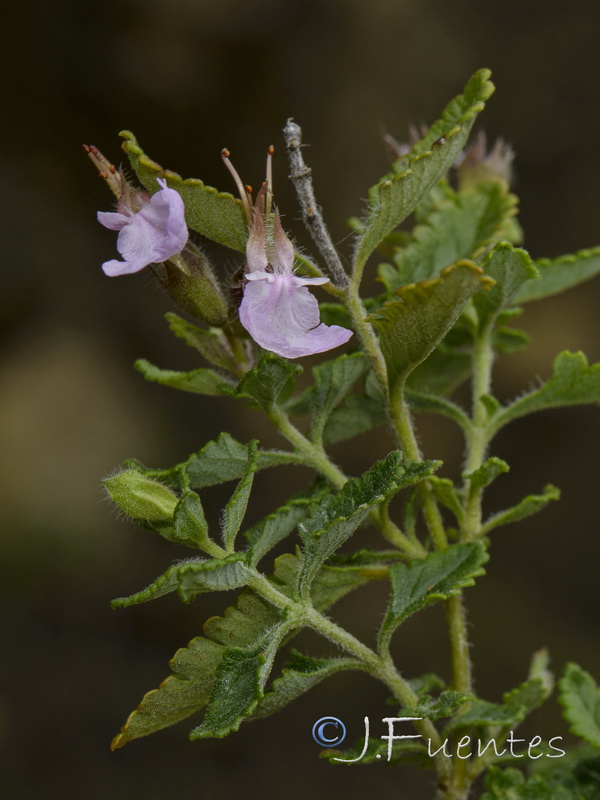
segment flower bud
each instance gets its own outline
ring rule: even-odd
[[[141,473],[134,469],[129,469],[107,479],[103,483],[112,501],[126,514],[133,519],[154,522],[171,522],[178,500],[177,495],[160,483],[148,478]]]

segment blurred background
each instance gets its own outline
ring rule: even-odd
[[[2,81],[3,273],[0,295],[0,484],[2,495],[0,638],[0,780],[5,798],[195,800],[258,794],[267,800],[320,796],[432,798],[431,784],[410,767],[362,766],[339,770],[321,761],[309,731],[317,717],[334,714],[347,722],[350,742],[360,738],[362,717],[369,714],[375,731],[388,710],[385,691],[365,677],[352,675],[321,686],[281,715],[248,725],[228,739],[188,743],[189,721],[110,754],[109,741],[144,693],[168,675],[167,660],[233,598],[208,596],[187,607],[171,597],[130,610],[110,611],[109,600],[142,588],[184,552],[116,517],[99,484],[127,456],[165,468],[185,458],[225,428],[243,442],[254,436],[257,420],[233,401],[194,397],[146,383],[131,365],[138,356],[175,370],[194,367],[193,354],[171,336],[161,317],[171,303],[146,273],[108,280],[99,265],[115,255],[115,237],[95,222],[96,210],[109,210],[113,199],[80,148],[90,142],[119,164],[121,128],[133,130],[148,153],[166,167],[229,191],[234,188],[218,154],[225,145],[246,182],[261,181],[266,147],[276,144],[275,189],[289,230],[307,245],[290,192],[280,131],[289,115],[302,124],[319,200],[336,241],[349,254],[346,219],[364,209],[366,191],[387,169],[383,132],[405,140],[409,123],[430,123],[478,67],[491,67],[497,91],[480,121],[491,139],[503,135],[516,149],[515,173],[526,246],[534,257],[553,256],[600,244],[598,189],[600,181],[600,62],[597,49],[600,5],[580,0],[557,4],[463,0],[330,0],[106,0],[101,5],[65,0],[59,3],[13,4],[5,17]],[[478,690],[492,701],[524,679],[532,650],[548,646],[556,672],[573,659],[600,678],[597,585],[598,450],[600,417],[597,407],[542,414],[509,427],[492,450],[513,467],[490,491],[488,510],[503,508],[552,481],[563,489],[563,500],[529,521],[496,533],[488,576],[467,593]],[[583,349],[591,360],[600,360],[599,281],[528,308],[522,322],[535,341],[524,353],[499,359],[495,387],[508,400],[547,375],[559,348]],[[408,623],[394,640],[398,663],[407,677],[431,670],[448,675],[443,616],[436,606]],[[341,601],[334,614],[369,642],[386,603],[383,587],[372,586]],[[426,454],[446,459],[448,476],[460,469],[460,439],[447,425],[428,417],[419,420]],[[383,432],[334,451],[347,470],[354,475],[389,448]],[[282,500],[289,486],[270,473],[259,476],[251,513],[256,518]],[[540,711],[526,730],[549,738],[567,731],[555,707]],[[226,275],[240,266],[232,252],[215,252]],[[309,653],[328,652],[315,637],[303,636],[297,645]],[[216,520],[224,494],[208,492],[208,514]],[[307,476],[290,471],[281,480],[303,484]],[[262,442],[277,446],[276,436],[260,428]]]

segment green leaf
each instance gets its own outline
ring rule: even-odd
[[[235,371],[238,366],[225,337],[218,328],[204,329],[192,324],[174,313],[168,312],[165,316],[170,328],[176,336],[180,337],[189,345],[201,353],[210,363],[224,370]]]
[[[331,413],[344,398],[357,381],[365,374],[368,368],[368,362],[365,355],[359,352],[348,355],[343,355],[319,365],[313,369],[314,385],[312,396],[313,419],[309,433],[309,438],[313,441],[321,441],[323,436],[323,430]]]
[[[591,278],[600,273],[600,247],[582,250],[572,255],[564,255],[555,259],[539,259],[534,263],[540,274],[540,279],[525,283],[515,297],[515,303],[519,304],[539,299],[559,293]]]
[[[461,497],[452,480],[433,476],[430,480],[430,484],[436,497],[439,502],[453,513],[459,523],[464,519],[463,507]]]
[[[132,167],[144,187],[152,193],[158,190],[157,178],[164,178],[169,187],[179,192],[185,204],[186,220],[189,227],[216,242],[244,253],[248,232],[245,214],[241,202],[228,193],[221,193],[197,179],[183,179],[176,173],[164,169],[145,155],[133,134],[128,131],[122,131],[120,135],[124,138],[123,147],[129,158]]]
[[[221,559],[212,559],[208,560],[194,559],[175,564],[145,589],[130,596],[112,601],[112,608],[126,607],[156,599],[177,589],[183,602],[190,602],[199,594],[210,591],[225,591],[246,586],[251,573],[244,563],[244,554],[233,554]]]
[[[254,401],[265,410],[269,410],[277,400],[281,392],[294,377],[303,371],[301,366],[290,362],[272,353],[266,353],[261,358],[257,366],[246,374],[232,392],[235,396],[249,398]]]
[[[524,331],[517,329],[504,326],[494,329],[492,336],[492,345],[494,349],[501,353],[511,354],[522,350],[531,342],[531,337]]]
[[[225,393],[222,388],[226,383],[226,379],[208,368],[201,368],[188,372],[182,372],[160,369],[144,359],[138,359],[133,366],[143,374],[146,380],[158,383],[165,386],[203,395],[220,395]]]
[[[441,120],[434,125],[423,140],[416,145],[409,159],[399,159],[394,166],[394,174],[387,176],[369,190],[369,207],[357,245],[355,263],[360,269],[381,241],[411,213],[422,199],[446,173],[452,165],[465,144],[476,115],[484,108],[485,102],[494,90],[488,79],[490,74],[489,70],[480,70],[469,81],[463,95],[456,97],[444,110]],[[435,131],[441,131],[433,138]]]
[[[225,509],[221,525],[225,549],[229,552],[233,551],[236,537],[239,531],[245,515],[253,483],[254,473],[256,472],[258,459],[257,440],[252,440],[247,447],[247,460],[243,475]]]
[[[186,648],[179,649],[170,663],[173,673],[158,688],[147,693],[136,710],[130,715],[121,732],[115,737],[111,746],[115,749],[134,739],[150,734],[184,719],[202,709],[209,700],[217,670],[227,647],[247,648],[258,640],[281,619],[278,611],[246,588],[222,617],[212,617],[204,625],[204,635],[193,639]],[[314,580],[311,593],[312,603],[317,610],[323,611],[351,591],[367,583],[370,579],[362,568],[346,569],[323,567]],[[277,588],[289,596],[294,595],[301,563],[296,556],[288,554],[276,559],[272,581]],[[237,559],[230,557],[222,561],[233,562]],[[171,591],[166,585],[165,591]]]
[[[426,696],[422,699],[425,701],[412,708],[404,707],[397,712],[397,716],[414,716],[434,721],[452,716],[456,710],[466,702],[474,699],[473,695],[460,692],[453,690],[443,690],[437,698]]]
[[[470,481],[470,488],[471,492],[477,490],[483,489],[489,485],[501,474],[508,472],[510,468],[508,464],[502,460],[496,457],[491,457],[484,462],[479,468],[472,472],[467,472],[463,473],[463,478]]]
[[[352,438],[388,421],[385,405],[366,395],[351,394],[347,396],[341,405],[335,408],[327,420],[323,432],[323,443],[331,444]]]
[[[259,523],[246,531],[244,535],[249,544],[247,563],[252,566],[256,566],[267,553],[294,530],[299,522],[304,518],[314,502],[330,492],[329,488],[323,484],[317,482],[306,492],[294,498],[265,518]]]
[[[600,403],[600,364],[589,366],[585,355],[580,352],[573,353],[564,351],[555,358],[552,377],[538,389],[523,396],[508,406],[501,409],[490,423],[493,435],[509,422],[536,411],[570,405]]]
[[[189,490],[184,492],[177,505],[174,515],[174,531],[171,539],[177,543],[199,548],[210,551],[213,545],[208,532],[208,526],[200,498],[196,492]]]
[[[429,356],[410,373],[406,384],[408,389],[421,394],[449,395],[462,383],[469,377],[472,363],[471,355],[468,349],[449,347],[445,339]]]
[[[548,783],[542,775],[535,775],[528,779],[517,769],[511,768],[502,770],[497,767],[492,766],[487,773],[485,779],[486,792],[481,796],[481,800],[586,800],[580,793],[574,794],[568,787]]]
[[[482,527],[481,536],[485,535],[495,528],[511,523],[519,521],[532,515],[543,509],[549,502],[559,500],[560,498],[560,490],[551,484],[548,484],[540,495],[530,495],[524,498],[520,503],[513,507],[504,511],[499,512],[488,519]]]
[[[283,670],[281,676],[274,681],[271,690],[265,694],[253,712],[253,717],[262,718],[275,713],[328,677],[341,671],[354,669],[365,670],[365,665],[361,662],[350,658],[316,659],[305,656],[294,650],[292,650],[292,659]]]
[[[596,747],[600,747],[600,689],[590,674],[574,663],[568,663],[565,669],[565,673],[559,682],[559,701],[563,707],[564,716],[570,724],[570,731]]]
[[[178,486],[181,480],[180,475],[183,470],[187,476],[190,488],[198,489],[241,478],[244,473],[247,461],[247,448],[227,433],[222,433],[216,440],[210,441],[197,453],[190,456],[187,461],[169,470],[162,471],[148,470],[149,474]],[[263,469],[278,465],[298,463],[302,461],[296,454],[282,451],[269,451],[259,450],[257,469]]]
[[[305,595],[315,575],[322,563],[340,547],[355,531],[365,518],[370,508],[395,494],[400,488],[416,483],[428,476],[439,466],[439,462],[406,462],[402,465],[402,454],[398,451],[393,451],[384,460],[378,462],[359,478],[350,479],[342,488],[337,495],[329,495],[322,500],[315,511],[298,526],[304,545],[305,559],[298,586]]]
[[[465,431],[470,429],[471,423],[464,411],[458,406],[445,398],[434,395],[418,392],[407,389],[405,396],[406,400],[413,411],[425,413],[436,413],[447,417],[458,423]]]
[[[476,259],[484,247],[505,237],[511,219],[517,210],[517,200],[515,196],[506,192],[498,182],[489,182],[478,185],[474,191],[458,193],[448,189],[440,203],[435,205],[424,224],[417,225],[412,231],[410,241],[407,245],[395,250],[394,265],[380,265],[379,276],[391,294],[404,284],[416,282],[438,276],[444,267],[463,259]]]
[[[479,291],[490,284],[490,279],[483,276],[482,270],[471,262],[462,261],[443,270],[440,277],[403,287],[396,292],[398,298],[385,303],[383,307],[368,317],[380,334],[380,342],[387,367],[390,389],[392,393],[400,390],[411,371],[428,357],[454,324],[468,300]]]
[[[453,732],[470,728],[483,728],[500,726],[508,728],[516,726],[525,718],[526,712],[524,706],[503,705],[481,700],[476,700],[471,703],[468,711],[453,719],[445,726],[444,731],[445,736]]]
[[[483,566],[489,557],[482,543],[476,541],[464,544],[455,544],[442,551],[430,554],[425,559],[413,560],[405,564],[395,564],[390,567],[392,590],[389,607],[380,632],[380,644],[388,644],[395,629],[410,616],[425,607],[455,595],[463,588],[473,585],[476,577],[484,574]]]
[[[523,249],[515,248],[507,242],[500,242],[494,246],[481,263],[484,272],[495,281],[495,285],[487,292],[479,293],[474,301],[479,317],[481,327],[489,325],[503,309],[510,305],[524,283],[539,276],[538,270],[534,266],[528,253]]]

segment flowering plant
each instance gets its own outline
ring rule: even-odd
[[[300,128],[290,119],[283,132],[302,215],[319,253],[319,263],[293,246],[274,207],[270,149],[265,182],[254,198],[223,153],[242,200],[164,169],[145,155],[132,134],[124,131],[124,149],[144,190],[135,188],[94,149],[87,148],[118,198],[118,212],[98,215],[101,223],[119,232],[118,248],[125,261],[104,264],[106,274],[117,275],[149,267],[192,321],[169,312],[168,325],[209,364],[188,372],[167,371],[142,360],[135,364],[148,380],[200,395],[226,396],[261,410],[287,443],[287,449],[262,449],[256,440],[243,444],[225,432],[171,469],[150,469],[133,460],[104,483],[111,498],[124,513],[173,543],[193,548],[197,556],[176,563],[144,590],[112,602],[121,608],[176,592],[186,603],[209,591],[241,590],[235,604],[172,658],[173,675],[144,697],[112,744],[116,748],[207,709],[190,738],[223,737],[247,721],[275,713],[324,679],[344,670],[363,670],[386,686],[395,708],[387,736],[360,741],[345,751],[326,749],[333,762],[416,761],[436,771],[439,798],[465,800],[479,776],[485,775],[485,798],[557,798],[563,800],[597,797],[600,737],[600,689],[583,669],[570,663],[560,681],[560,701],[572,730],[588,744],[565,757],[560,736],[528,743],[528,775],[504,761],[522,756],[513,751],[515,728],[552,694],[554,682],[546,652],[534,653],[527,678],[496,704],[475,695],[463,594],[483,575],[493,531],[538,512],[560,496],[553,485],[517,501],[511,508],[490,514],[483,503],[485,489],[510,468],[490,450],[493,437],[510,422],[542,409],[600,401],[600,365],[589,366],[582,353],[561,352],[547,382],[505,405],[492,394],[493,358],[526,347],[527,336],[509,325],[526,304],[560,292],[600,272],[600,248],[552,260],[534,260],[522,249],[516,197],[509,191],[511,149],[499,142],[487,156],[483,137],[467,148],[468,133],[493,90],[487,70],[480,70],[431,127],[406,146],[387,139],[393,158],[390,170],[369,192],[365,216],[351,222],[356,238],[350,271],[346,270],[322,219],[302,153]],[[430,675],[408,679],[392,654],[392,640],[404,620],[436,602],[445,605],[452,673],[446,680]],[[369,647],[336,621],[330,610],[338,599],[376,579],[389,583],[389,600],[375,647]],[[424,458],[416,435],[415,415],[440,414],[458,426],[465,441],[464,470],[456,481],[442,473],[441,462]],[[288,502],[251,526],[244,523],[256,471],[300,464],[313,475]],[[350,477],[331,459],[330,446],[378,427],[388,428],[388,452],[360,477]],[[290,651],[287,667],[273,677],[275,655],[304,627],[321,634],[339,650],[326,659]],[[241,271],[227,284],[216,273],[199,243],[190,240],[186,228],[242,254]],[[237,480],[216,532],[209,530],[199,490]],[[312,381],[298,392],[299,358],[327,351],[331,357],[312,367]],[[352,535],[366,522],[378,530],[371,547],[352,550]],[[365,298],[363,274],[376,257],[381,293]],[[470,379],[472,400],[468,411],[457,401],[455,391]],[[300,538],[270,565],[268,556],[297,530]],[[395,734],[393,725],[402,720],[414,722],[413,736]],[[397,227],[412,214],[416,227],[399,232]],[[330,296],[319,308],[316,291]]]

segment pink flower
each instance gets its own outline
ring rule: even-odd
[[[245,187],[229,161],[227,150],[223,151],[224,161],[232,173],[240,191],[249,222],[249,235],[246,247],[247,260],[242,301],[239,310],[240,322],[256,342],[265,349],[287,358],[297,358],[330,350],[347,342],[352,335],[352,331],[337,325],[328,326],[320,322],[318,302],[306,286],[327,284],[327,277],[304,278],[294,274],[294,247],[282,228],[279,212],[271,213],[272,194],[270,168],[271,148],[267,168],[267,180],[257,195],[256,204],[252,204],[249,187]]]
[[[163,262],[182,250],[188,240],[188,230],[185,222],[183,201],[178,192],[167,187],[165,180],[157,179],[161,189],[148,198],[144,193],[137,193],[135,197],[138,208],[135,208],[130,196],[126,202],[127,194],[122,195],[118,212],[98,212],[97,217],[99,222],[108,229],[118,231],[117,248],[124,261],[113,260],[105,262],[101,267],[107,276],[116,276],[134,273],[153,263]]]

